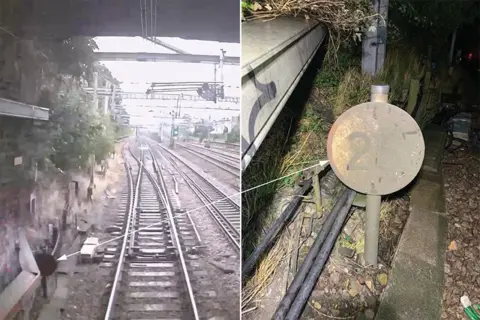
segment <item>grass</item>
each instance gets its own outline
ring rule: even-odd
[[[425,72],[418,54],[412,51],[407,51],[390,46],[383,70],[374,78],[360,72],[361,54],[358,46],[343,46],[340,50],[334,51],[326,56],[321,70],[312,77],[313,88],[301,107],[294,109],[286,106],[242,177],[243,190],[280,177],[309,166],[316,162],[327,158],[326,149],[326,140],[331,126],[340,115],[353,106],[369,101],[372,84],[389,84],[391,92],[389,100],[400,107],[405,107],[401,103],[409,86],[410,80],[421,78]],[[245,194],[242,200],[243,256],[247,258],[263,235],[263,231],[276,217],[276,213],[272,212],[271,205],[280,190],[293,186],[297,174]],[[244,307],[250,302],[255,301],[263,296],[266,288],[272,280],[276,269],[286,254],[284,240],[279,240],[261,260],[256,273],[247,281],[244,290]],[[393,201],[383,201],[381,211],[381,221],[389,221],[395,208]],[[364,251],[364,239],[360,238],[343,242],[360,254]],[[280,239],[287,237],[285,232]]]
[[[249,189],[253,187],[278,178],[285,174],[285,170],[281,156],[286,148],[285,137],[288,132],[288,121],[283,118],[279,118],[264,141],[249,165],[242,175],[242,190]],[[253,190],[242,195],[242,247],[243,257],[247,257],[256,245],[263,228],[268,222],[269,217],[265,214],[277,190],[282,184],[281,180]]]
[[[341,49],[326,56],[322,69],[314,76],[312,92],[302,108],[295,109],[286,107],[273,127],[242,177],[242,186],[244,190],[302,169],[326,158],[326,140],[331,126],[337,117],[353,106],[369,100],[370,88],[373,83],[388,83],[391,87],[390,101],[399,100],[411,79],[421,77],[424,72],[417,54],[411,51],[407,53],[400,49],[390,47],[384,68],[374,80],[369,75],[362,74],[359,66],[361,61],[360,47],[353,45],[344,45]],[[242,200],[243,236],[243,251],[244,257],[248,256],[258,242],[264,229],[273,219],[268,210],[275,194],[282,188],[293,186],[296,175],[254,190],[244,195]]]

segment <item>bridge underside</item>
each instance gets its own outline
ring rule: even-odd
[[[199,1],[191,0],[158,0],[155,9],[155,0],[85,0],[81,1],[73,0],[23,0],[16,12],[18,30],[25,36],[55,37],[84,36],[143,36],[147,30],[146,36],[167,37],[178,37],[186,39],[227,42],[239,43],[240,39],[239,23],[240,1],[210,0]],[[148,9],[142,18],[140,4]]]

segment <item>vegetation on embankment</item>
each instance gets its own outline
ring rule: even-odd
[[[320,5],[313,0],[267,0],[263,1],[245,1],[242,5],[246,19],[267,19],[285,15],[293,15],[321,21],[328,27],[330,34],[326,57],[314,80],[308,99],[285,108],[243,175],[242,184],[243,189],[248,189],[307,167],[316,161],[326,158],[326,140],[329,130],[335,119],[350,107],[368,101],[372,84],[390,84],[390,102],[403,108],[407,105],[411,79],[424,81],[432,61],[436,61],[436,79],[427,92],[436,98],[429,101],[424,115],[419,121],[420,125],[426,124],[438,110],[435,102],[441,91],[446,90],[452,80],[448,75],[448,54],[450,37],[454,29],[464,23],[472,22],[479,13],[474,6],[474,1],[444,2],[435,3],[418,1],[398,0],[390,1],[388,27],[388,38],[387,53],[384,68],[374,78],[361,72],[361,34],[373,19],[382,19],[369,8],[370,1],[338,0],[323,1]],[[243,225],[243,256],[247,257],[261,237],[262,232],[273,218],[268,209],[274,200],[274,195],[281,189],[292,185],[294,178],[290,177],[254,190],[244,195],[242,203]]]
[[[115,140],[119,137],[128,134],[110,115],[104,115],[94,108],[92,97],[80,89],[83,84],[90,80],[94,71],[99,72],[101,82],[104,77],[112,82],[116,82],[107,68],[97,63],[94,58],[94,51],[97,47],[93,39],[86,37],[77,37],[61,40],[35,38],[27,42],[9,33],[1,33],[1,42],[8,48],[22,47],[22,52],[26,57],[19,58],[16,62],[23,76],[35,79],[35,85],[29,87],[31,99],[30,103],[50,109],[49,121],[37,123],[19,134],[16,141],[16,146],[22,153],[26,164],[38,163],[40,171],[56,168],[66,171],[71,170],[86,169],[90,164],[89,159],[93,152],[97,161],[104,160],[113,149]],[[103,99],[99,99],[100,111],[102,108]],[[14,88],[6,92],[15,92],[19,88]],[[6,98],[16,99],[15,95]],[[29,172],[25,172],[28,178]]]

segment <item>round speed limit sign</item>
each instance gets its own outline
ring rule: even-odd
[[[393,105],[383,102],[367,102],[350,108],[337,119],[329,132],[327,144],[327,151],[330,164],[335,173],[342,182],[352,189],[362,193],[374,195],[384,195],[393,193],[401,189],[410,183],[418,173],[423,163],[425,148],[422,132],[415,120],[405,111]]]

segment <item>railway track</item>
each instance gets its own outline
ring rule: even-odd
[[[212,153],[222,158],[224,158],[230,161],[234,161],[234,163],[238,163],[240,158],[240,155],[238,149],[236,153],[233,152],[224,148],[214,147],[216,146],[211,146],[207,149],[204,145],[192,143],[187,143],[186,145],[202,151],[206,151],[210,153]]]
[[[198,243],[194,227],[189,217],[176,208],[175,191],[168,186],[154,158],[149,156],[142,149],[137,157],[131,152],[124,151],[125,162],[128,178],[128,185],[121,197],[121,203],[116,224],[117,230],[110,233],[114,236],[125,236],[116,242],[112,242],[106,247],[102,266],[116,268],[112,285],[107,293],[105,319],[200,319],[196,296],[199,290],[194,290],[195,282],[191,275],[195,272],[195,255],[188,254]]]
[[[240,178],[240,167],[239,169],[240,162],[237,158],[237,160],[225,157],[227,156],[217,154],[214,156],[212,152],[205,151],[201,151],[197,148],[193,147],[183,144],[176,144],[191,154],[204,160],[231,174],[237,178]]]
[[[185,182],[203,203],[211,215],[220,227],[222,231],[237,250],[240,250],[240,233],[241,227],[240,210],[240,206],[229,197],[232,195],[227,195],[216,187],[204,177],[198,173],[180,158],[156,142],[153,146],[159,155],[163,157],[172,164]]]

